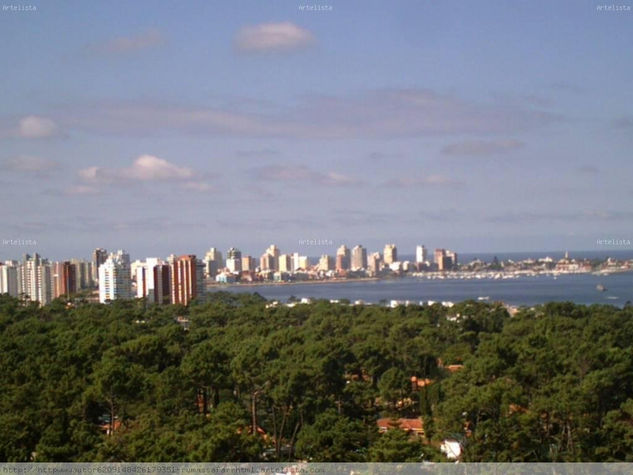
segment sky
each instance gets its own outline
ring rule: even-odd
[[[596,1],[407,1],[303,0],[42,2],[31,0],[0,11],[0,260],[19,257],[26,252],[56,259],[89,256],[93,248],[125,249],[135,258],[191,253],[202,255],[207,249],[236,247],[257,257],[273,242],[284,251],[316,256],[360,243],[373,252],[394,241],[403,254],[413,254],[415,244],[473,252],[561,250],[601,250],[598,240],[633,241],[633,53],[633,2],[624,0],[617,10],[604,10]]]

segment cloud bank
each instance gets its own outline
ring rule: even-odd
[[[265,181],[288,182],[306,182],[328,186],[342,186],[355,185],[360,183],[357,179],[338,173],[330,171],[326,172],[315,171],[305,166],[294,166],[290,165],[286,166],[276,165],[262,167],[254,170],[257,180]]]
[[[525,143],[513,139],[508,140],[486,141],[477,140],[473,141],[465,141],[447,145],[442,149],[442,153],[446,155],[461,156],[486,156],[499,154],[516,150],[524,147]]]
[[[159,46],[165,42],[164,36],[157,29],[149,29],[130,36],[122,36],[110,39],[104,42],[92,45],[90,49],[100,53],[115,55],[133,53]]]
[[[242,27],[237,33],[234,40],[234,45],[238,51],[249,53],[260,53],[283,52],[295,51],[312,45],[315,41],[313,34],[307,30],[289,22],[283,22],[281,23],[268,23],[251,26]]]
[[[479,104],[451,95],[445,95],[422,89],[390,89],[368,91],[364,93],[344,96],[309,96],[297,105],[287,106],[278,105],[275,109],[264,113],[243,110],[236,106],[231,108],[184,106],[177,106],[154,103],[97,104],[71,110],[60,111],[59,121],[65,126],[91,132],[132,136],[146,135],[181,134],[222,136],[310,139],[399,138],[425,136],[471,134],[508,134],[543,127],[563,119],[553,113],[526,108],[517,105]],[[511,142],[474,146],[483,149],[518,147],[518,143]]]
[[[111,183],[118,180],[153,181],[166,181],[190,179],[194,176],[193,170],[185,167],[179,167],[163,159],[150,155],[142,155],[137,158],[130,167],[115,169],[117,168],[106,168],[94,166],[83,169],[79,171],[79,176],[86,181],[97,183]]]

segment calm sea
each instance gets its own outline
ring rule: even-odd
[[[286,301],[292,296],[299,298],[304,297],[359,300],[376,303],[382,300],[439,301],[451,301],[456,302],[488,296],[490,301],[501,301],[513,305],[532,305],[552,301],[570,301],[581,304],[610,304],[622,307],[627,301],[633,301],[633,273],[628,272],[599,276],[590,274],[562,275],[556,277],[543,275],[502,280],[485,279],[475,280],[456,279],[430,280],[422,278],[405,277],[397,279],[373,281],[353,281],[338,283],[270,285],[249,286],[229,285],[212,289],[251,293],[257,292],[268,299]],[[606,291],[598,291],[596,286],[600,284],[605,287]]]

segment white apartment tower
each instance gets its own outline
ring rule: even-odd
[[[42,259],[37,253],[32,257],[26,254],[18,273],[18,294],[24,294],[30,299],[38,302],[42,305],[49,304],[52,300],[52,278],[50,265],[46,259]]]
[[[147,258],[144,263],[136,268],[137,298],[146,298],[148,303],[153,303],[158,304],[169,303],[171,295],[170,277],[170,266],[158,258]]]
[[[0,264],[0,294],[8,294],[13,297],[17,297],[19,295],[18,286],[18,274],[17,267],[12,262],[8,262],[4,264]]]
[[[363,246],[359,244],[354,247],[351,252],[351,270],[355,271],[365,269],[367,268],[367,251]]]
[[[386,244],[384,248],[383,256],[384,262],[388,265],[398,261],[397,254],[397,248],[395,244]]]
[[[424,263],[427,259],[427,250],[424,245],[419,245],[417,246],[416,247],[416,263]]]
[[[204,259],[205,271],[205,275],[212,278],[225,266],[223,261],[222,254],[218,249],[212,247],[206,254]]]
[[[117,253],[112,253],[107,259],[99,268],[98,272],[99,292],[99,302],[104,303],[114,300],[132,298],[131,279],[131,271],[129,254],[120,249]]]
[[[242,254],[240,250],[235,248],[230,248],[227,253],[226,266],[230,272],[235,274],[242,272]]]

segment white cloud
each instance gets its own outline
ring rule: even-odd
[[[127,173],[131,179],[144,180],[158,180],[181,179],[191,178],[194,173],[190,168],[179,167],[163,159],[150,155],[142,155],[136,159],[132,167],[124,170],[124,177]]]
[[[189,181],[182,184],[182,187],[185,189],[200,192],[205,192],[214,190],[214,187],[208,183],[196,181]]]
[[[109,54],[124,54],[136,52],[161,45],[165,40],[163,35],[157,29],[149,29],[133,35],[117,37],[102,43],[92,45],[91,50]]]
[[[241,158],[265,158],[278,155],[281,153],[277,150],[266,148],[261,149],[253,150],[239,150],[234,153]]]
[[[265,180],[282,181],[307,180],[314,177],[313,172],[305,166],[285,166],[273,165],[271,166],[263,167],[257,170],[258,178]]]
[[[323,184],[332,185],[349,185],[358,184],[358,180],[348,176],[333,172],[329,172],[322,176],[320,180]]]
[[[60,134],[59,128],[53,120],[47,118],[36,116],[28,116],[20,119],[16,135],[23,138],[44,138],[53,137]]]
[[[4,160],[1,168],[11,171],[29,173],[45,173],[53,170],[59,168],[59,164],[57,162],[47,159],[39,157],[22,155]]]
[[[194,171],[192,169],[175,165],[163,159],[150,155],[142,155],[137,158],[130,167],[114,169],[94,166],[83,169],[79,171],[79,175],[84,181],[99,183],[111,183],[117,181],[125,181],[129,180],[142,181],[175,181],[191,179],[194,175]]]
[[[99,193],[98,188],[92,186],[86,185],[75,185],[70,187],[66,190],[66,194],[73,195],[78,195],[95,194]]]
[[[282,22],[280,23],[268,23],[251,26],[246,26],[240,29],[235,38],[235,46],[241,51],[259,53],[291,51],[307,47],[313,43],[315,39],[312,33],[290,22]]]
[[[131,136],[176,133],[246,137],[282,137],[319,139],[390,138],[442,135],[479,134],[509,134],[546,126],[562,118],[554,114],[521,107],[517,105],[476,104],[458,97],[420,89],[392,89],[388,90],[375,90],[349,96],[309,96],[293,106],[279,106],[256,112],[235,106],[231,108],[207,107],[181,107],[156,104],[101,104],[64,112],[59,122],[65,126],[100,133],[111,133]]]
[[[404,154],[397,152],[373,152],[369,154],[369,158],[372,160],[383,160],[387,161],[389,160],[400,159],[404,157]]]
[[[461,142],[447,145],[442,149],[442,153],[448,155],[464,155],[485,156],[503,153],[516,150],[524,147],[525,143],[512,139],[507,140],[487,141],[478,140]]]
[[[258,180],[273,181],[302,182],[309,182],[329,186],[355,185],[360,183],[357,179],[335,172],[321,172],[313,170],[305,166],[287,166],[273,165],[271,166],[263,167],[255,170],[256,176]]]
[[[78,175],[83,179],[87,181],[97,181],[98,179],[99,172],[100,168],[95,166],[79,170]]]
[[[392,186],[412,187],[417,186],[423,187],[426,186],[451,186],[460,184],[460,182],[443,175],[432,174],[434,175],[420,176],[414,176],[402,177],[390,180],[385,184]]]
[[[633,213],[629,212],[600,210],[593,209],[593,210],[553,211],[515,211],[499,214],[487,216],[486,220],[490,222],[514,224],[519,223],[529,223],[545,221],[554,222],[558,221],[565,222],[584,223],[588,221],[602,221],[625,222],[633,219]]]

